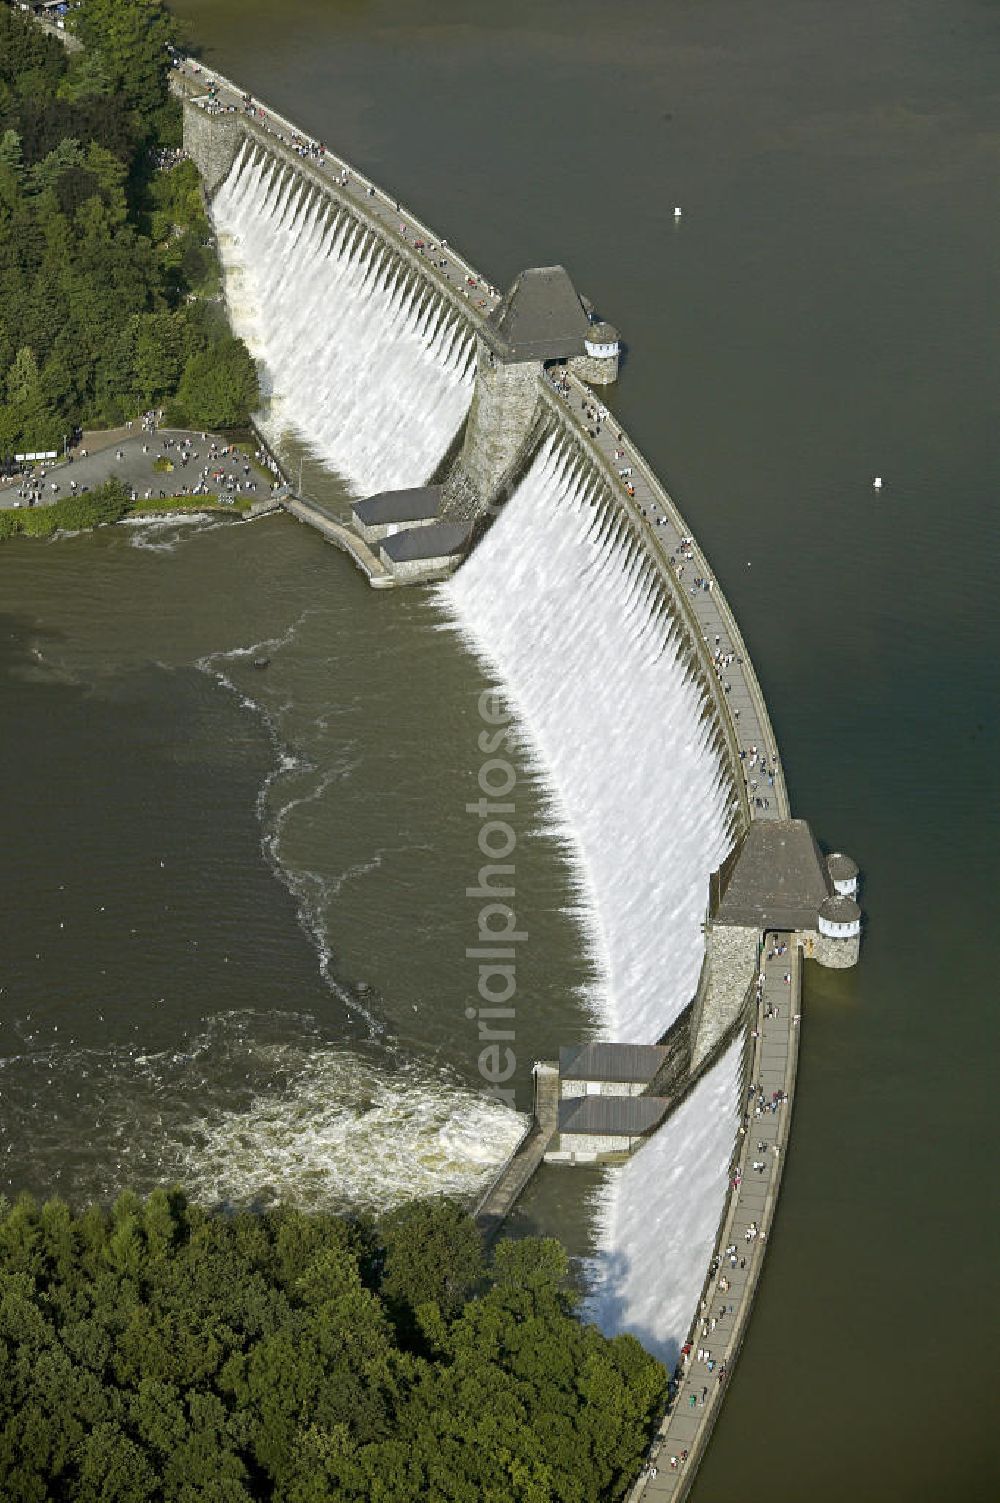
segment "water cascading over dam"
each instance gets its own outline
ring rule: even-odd
[[[377,587],[445,579],[436,592],[446,620],[498,680],[547,792],[547,815],[576,875],[576,907],[594,976],[587,999],[599,1041],[570,1045],[536,1068],[535,1126],[489,1185],[476,1217],[491,1236],[540,1162],[603,1163],[588,1312],[609,1334],[628,1329],[671,1364],[691,1327],[715,1238],[745,1236],[722,1307],[715,1285],[706,1292],[720,1382],[745,1330],[783,1163],[797,1056],[802,954],[841,968],[858,960],[857,868],[843,854],[824,858],[805,822],[792,820],[767,710],[736,623],[688,527],[630,438],[605,426],[610,416],[593,392],[617,377],[620,342],[559,266],[528,268],[502,297],[454,252],[430,266],[418,258],[437,238],[340,159],[323,163],[331,178],[293,161],[302,140],[280,116],[239,121],[233,105],[189,97],[202,79],[186,80],[185,139],[212,193],[234,321],[261,361],[272,394],[271,431],[287,422],[366,499],[353,506],[355,531],[373,553],[361,566]],[[702,1369],[695,1363],[660,1434],[686,1412],[696,1431],[679,1430],[678,1450],[694,1463],[719,1405],[696,1409]],[[751,1165],[748,1138],[738,1136],[744,1071],[770,1109]],[[682,557],[700,572],[681,590]]]
[[[246,140],[210,205],[225,270],[226,294],[234,330],[245,339],[261,366],[263,387],[270,401],[263,423],[272,440],[291,429],[359,495],[427,483],[448,450],[468,411],[474,378],[474,342],[468,328],[431,287],[329,196],[251,140]]]
[[[573,444],[554,434],[546,439],[520,485],[470,558],[438,593],[465,640],[499,677],[550,790],[552,818],[564,836],[579,877],[581,914],[598,978],[592,1005],[601,1038],[646,1044],[661,1036],[692,1000],[702,963],[708,878],[728,853],[736,833],[735,797],[713,717],[667,591],[620,505]],[[629,1163],[610,1169],[598,1196],[598,1246],[588,1313],[610,1334],[629,1329],[666,1360],[675,1357],[696,1303],[722,1206],[737,1124],[739,1042],[704,1077],[677,1113]]]
[[[646,1044],[661,1036],[693,997],[705,949],[702,931],[710,876],[734,841],[734,796],[704,692],[691,663],[691,651],[648,555],[604,483],[563,439],[549,437],[496,522],[456,575],[439,589],[439,597],[468,643],[501,680],[549,787],[554,820],[566,837],[579,874],[582,913],[599,979],[594,1011],[604,1037]]]
[[[607,1334],[632,1333],[671,1368],[676,1364],[704,1279],[727,1189],[728,1171],[738,1124],[742,1040],[737,1038],[668,1121],[631,1160],[610,1170],[596,1197],[598,1249],[589,1266],[592,1289],[586,1311]]]

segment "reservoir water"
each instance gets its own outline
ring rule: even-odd
[[[993,1498],[997,1484],[988,1340],[996,1223],[991,1142],[998,737],[997,165],[1000,160],[1000,15],[978,0],[887,0],[578,4],[320,4],[318,0],[180,0],[205,57],[356,161],[504,286],[522,266],[561,261],[631,346],[613,402],[689,517],[735,608],[768,698],[795,810],[862,864],[867,927],[860,969],[839,976],[807,967],[798,1106],[782,1199],[750,1334],[694,1497],[712,1503],[751,1486],[778,1500]],[[420,592],[374,596],[341,556],[287,518],[241,526],[123,530],[0,551],[4,964],[0,1010],[2,1187],[90,1196],[179,1175],[209,1198],[368,1204],[433,1183],[471,1188],[517,1133],[520,1119],[483,1099],[469,1001],[469,886],[480,860],[465,803],[475,793],[482,670]],[[544,828],[544,799],[526,759],[517,797],[517,903],[531,935],[519,961],[518,1085],[524,1106],[530,1063],[587,1027],[592,977],[566,854]],[[600,1176],[546,1170],[517,1221],[591,1249]]]

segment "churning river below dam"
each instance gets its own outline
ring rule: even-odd
[[[268,0],[177,0],[204,57],[369,172],[504,288],[524,266],[562,262],[628,342],[621,382],[609,397],[689,518],[736,612],[768,700],[796,811],[861,862],[866,926],[860,968],[846,976],[807,972],[793,1142],[750,1334],[692,1498],[719,1503],[756,1484],[776,1503],[920,1503],[948,1495],[983,1503],[997,1492],[989,1345],[977,1337],[993,1274],[989,1205],[995,958],[975,937],[995,904],[1000,635],[995,257],[1000,141],[996,7],[940,0],[790,0],[504,6]],[[523,1117],[485,1096],[470,1005],[477,867],[478,696],[492,680],[425,591],[370,592],[345,558],[287,517],[245,523],[154,524],[0,548],[0,705],[4,923],[0,1007],[0,1188],[85,1199],[180,1178],[207,1201],[371,1207],[435,1187],[471,1196],[522,1131]],[[527,755],[516,788],[516,904],[530,936],[518,956],[517,1107],[530,1105],[530,1066],[595,1026],[595,989],[572,864],[547,816],[545,791]],[[512,1225],[559,1234],[584,1255],[600,1232],[601,1171],[543,1169]],[[969,1348],[954,1383],[939,1376],[958,1334]],[[306,456],[305,490],[321,478]]]
[[[265,1203],[280,1194],[310,1205],[378,1207],[421,1192],[473,1193],[517,1141],[524,1118],[482,1091],[476,1025],[465,1017],[477,980],[464,951],[475,942],[479,905],[465,897],[483,863],[466,803],[476,797],[477,699],[488,681],[441,624],[441,611],[419,593],[374,598],[343,558],[282,517],[247,523],[152,523],[5,552],[4,670],[5,780],[19,789],[8,846],[29,854],[11,873],[2,1060],[4,1188],[58,1189],[75,1200],[177,1176],[208,1200]],[[533,922],[517,979],[527,1001],[517,1022],[520,1104],[530,1109],[530,1062],[585,1026],[588,973],[578,958],[571,883],[558,845],[544,834],[536,779],[523,768],[515,802],[517,896]]]

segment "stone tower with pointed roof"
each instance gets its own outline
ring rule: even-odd
[[[862,915],[855,898],[858,868],[850,858],[839,853],[824,858],[807,821],[800,819],[754,821],[724,863],[711,877],[705,960],[692,1023],[692,1070],[697,1067],[740,1014],[747,994],[747,975],[757,971],[756,959],[763,935],[780,932],[791,934],[805,956],[831,968],[842,969],[858,963]]]
[[[593,324],[590,313],[563,266],[530,268],[519,275],[500,304],[491,312],[477,341],[476,381],[462,451],[445,485],[441,514],[469,521],[493,508],[506,494],[532,437],[538,404],[539,383],[546,362],[565,361],[586,380],[609,380],[617,373],[618,333],[608,324]]]

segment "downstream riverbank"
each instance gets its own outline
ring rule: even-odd
[[[220,513],[235,516],[256,515],[271,508],[274,481],[269,456],[253,444],[203,432],[151,428],[145,434],[133,436],[130,430],[89,434],[76,453],[60,463],[36,465],[21,477],[10,478],[0,492],[0,539],[14,536],[51,537],[56,531],[76,531],[138,518],[190,513]]]
[[[985,684],[1000,641],[993,577],[1000,569],[990,499],[1000,485],[996,440],[997,356],[981,311],[996,302],[994,181],[999,133],[992,21],[986,10],[947,12],[934,0],[831,8],[813,0],[781,0],[767,7],[715,0],[684,10],[631,1],[611,12],[585,0],[571,32],[554,13],[518,2],[500,19],[475,4],[458,27],[446,6],[420,12],[383,0],[361,17],[297,0],[279,16],[262,0],[177,0],[207,58],[420,207],[423,216],[505,284],[523,266],[562,259],[630,343],[615,406],[697,532],[751,648],[783,752],[792,801],[848,848],[865,870],[865,962],[855,975],[829,976],[807,966],[795,1140],[748,1341],[693,1495],[698,1503],[727,1503],[754,1467],[778,1503],[797,1503],[804,1484],[818,1503],[889,1498],[925,1503],[950,1490],[986,1503],[997,1483],[986,1352],[971,1352],[966,1380],[936,1392],[934,1426],[899,1373],[924,1371],[930,1354],[976,1320],[974,1306],[991,1277],[979,1206],[992,1172],[982,1121],[991,1086],[985,1041],[995,1030],[989,956],[960,942],[992,858],[983,808],[995,800],[1000,726]],[[514,1221],[586,1241],[575,1188],[543,1172]],[[856,1361],[875,1338],[893,1353],[893,1370],[859,1384]],[[608,212],[594,199],[602,182],[621,200]],[[943,497],[963,547],[939,524]],[[936,1101],[936,1131],[927,1134],[927,1101]]]
[[[502,278],[575,248],[571,271],[628,336],[631,348],[616,403],[703,542],[748,639],[775,722],[794,802],[842,839],[867,872],[865,963],[855,977],[807,973],[796,1136],[748,1341],[694,1494],[697,1503],[728,1503],[753,1470],[777,1503],[936,1499],[991,1503],[997,1486],[988,1351],[971,1345],[961,1381],[934,1391],[934,1425],[909,1379],[973,1322],[992,1275],[980,1204],[994,1173],[984,1119],[990,1097],[994,983],[988,951],[962,943],[990,868],[1000,726],[987,685],[999,649],[995,344],[982,310],[996,301],[992,182],[998,133],[993,23],[987,9],[946,11],[938,4],[711,0],[691,9],[582,3],[571,36],[550,8],[422,10],[383,0],[363,12],[297,0],[178,0],[208,57],[389,184],[414,189],[428,218]],[[42,549],[4,549],[3,719],[9,952],[2,1005],[4,1166],[9,1182],[113,1194],[166,1143],[226,1193],[284,1182],[309,1197],[360,1121],[367,1155],[406,1177],[405,1159],[455,1148],[454,1123],[433,1134],[426,1085],[447,1070],[474,1085],[464,1013],[464,878],[444,897],[448,863],[473,865],[465,825],[446,793],[474,765],[478,671],[404,591],[357,625],[367,586],[302,529],[270,523],[174,538],[116,528]],[[565,866],[539,830],[541,800],[528,768],[518,793],[519,887],[536,918],[523,972],[532,997],[523,1052],[548,1051],[583,1025],[585,987]],[[588,1250],[590,1216],[566,1176],[542,1172],[514,1220]],[[346,1005],[364,980],[390,1044],[370,1043]],[[277,1078],[316,1129],[293,1162]],[[893,1361],[860,1383],[857,1356],[875,1340]],[[597,184],[618,182],[629,171],[614,213],[596,204]],[[267,640],[273,669],[255,676],[244,653]],[[383,1123],[421,1119],[421,1132],[395,1137]],[[337,1063],[335,1075],[315,1074],[314,1045]],[[296,895],[263,864],[262,838]],[[326,986],[307,928],[326,944]],[[367,1076],[345,1040],[376,1062]]]

